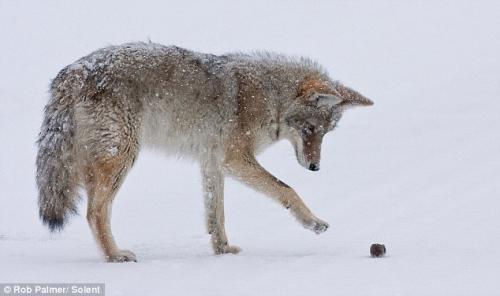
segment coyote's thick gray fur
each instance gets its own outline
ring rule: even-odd
[[[343,111],[353,106],[373,104],[370,100],[353,90],[329,78],[325,70],[308,59],[296,59],[268,53],[215,55],[198,53],[177,47],[148,43],[131,43],[100,49],[64,68],[51,83],[50,96],[38,141],[37,180],[41,218],[52,230],[61,229],[70,214],[76,212],[77,192],[80,186],[86,190],[88,200],[87,219],[95,237],[108,261],[136,261],[133,252],[119,249],[113,238],[110,226],[111,204],[127,173],[133,165],[141,147],[157,147],[168,153],[189,156],[199,161],[203,178],[207,228],[215,254],[238,253],[240,248],[228,244],[224,226],[224,177],[230,176],[267,195],[289,210],[303,226],[317,233],[326,231],[329,225],[315,216],[293,189],[268,172],[256,161],[255,154],[279,139],[287,139],[293,144],[298,162],[307,169],[315,171],[319,169],[322,137],[335,127]]]

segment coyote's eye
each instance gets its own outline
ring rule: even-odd
[[[308,136],[314,133],[315,131],[315,126],[311,124],[307,124],[303,127],[302,132],[303,134]]]

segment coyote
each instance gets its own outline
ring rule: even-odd
[[[287,139],[292,143],[299,165],[316,172],[320,167],[320,152],[323,135],[334,129],[344,110],[356,106],[368,106],[374,103],[359,93],[331,79],[322,67],[307,58],[291,58],[281,55],[262,52],[249,54],[240,53],[217,55],[198,53],[174,46],[166,46],[150,43],[131,43],[100,49],[62,69],[50,84],[50,99],[44,110],[44,118],[38,140],[37,170],[36,181],[39,192],[39,215],[52,231],[62,229],[69,216],[77,211],[78,189],[83,188],[88,196],[87,219],[96,241],[109,262],[136,261],[136,256],[130,251],[119,249],[112,235],[110,222],[112,202],[127,173],[132,167],[141,147],[157,147],[168,153],[187,156],[198,161],[201,169],[207,228],[215,254],[238,253],[241,248],[228,244],[224,224],[224,177],[230,176],[277,201],[305,227],[319,234],[327,230],[328,224],[315,216],[293,189],[264,169],[255,158],[256,153],[278,140]]]

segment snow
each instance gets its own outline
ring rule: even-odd
[[[0,157],[0,282],[104,282],[108,295],[498,295],[500,268],[500,99],[500,58],[500,4],[496,1],[271,1],[258,0],[245,5],[237,1],[183,2],[174,4],[158,1],[89,1],[0,1],[0,121],[2,141]],[[118,195],[113,210],[113,230],[119,246],[135,251],[139,263],[107,264],[100,257],[85,220],[85,197],[80,204],[80,213],[61,234],[49,234],[37,219],[35,178],[35,142],[50,80],[60,69],[101,46],[148,39],[158,42],[216,54],[234,51],[270,50],[287,54],[308,56],[318,60],[332,75],[376,102],[374,107],[347,110],[337,129],[324,139],[321,172],[308,172],[297,164],[290,143],[279,142],[258,157],[265,167],[296,189],[317,216],[331,223],[329,231],[319,236],[301,227],[287,212],[263,196],[230,179],[226,183],[226,224],[230,242],[243,248],[239,255],[213,256],[203,222],[203,205],[199,171],[196,164],[143,151]],[[371,243],[385,243],[388,256],[376,259],[368,256]]]

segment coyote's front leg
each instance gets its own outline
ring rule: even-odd
[[[203,186],[206,216],[207,229],[211,237],[212,246],[215,254],[221,254],[230,253],[235,254],[239,252],[240,248],[236,246],[232,246],[228,245],[228,240],[226,236],[224,222],[225,224],[224,211],[224,178],[221,165],[217,161],[214,155],[209,155],[206,160],[202,163],[202,170]]]
[[[243,154],[241,150],[233,154],[233,152],[226,156],[225,167],[228,173],[244,183],[278,201],[284,207],[290,211],[304,227],[313,231],[318,234],[326,231],[329,226],[329,224],[314,216],[302,200],[292,188],[275,177],[261,166],[252,154],[248,152]]]

